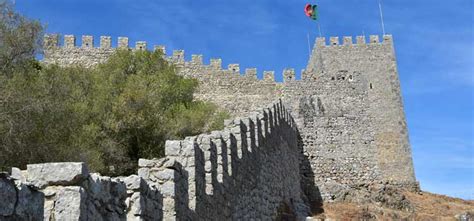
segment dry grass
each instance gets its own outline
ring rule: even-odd
[[[456,220],[455,216],[467,212],[474,212],[474,201],[469,201],[425,192],[419,193],[404,192],[403,193],[410,202],[414,209],[414,211],[403,211],[384,208],[378,205],[374,204],[337,203],[324,204],[324,213],[316,216],[313,218],[322,219],[343,221],[362,220],[398,220],[435,221]]]
[[[409,200],[415,207],[416,212],[419,216],[428,217],[432,217],[441,218],[438,220],[448,220],[453,219],[455,215],[463,213],[469,211],[474,212],[474,201],[470,200],[470,201],[449,197],[443,195],[439,195],[426,192],[422,192],[421,194],[406,192],[405,195]]]

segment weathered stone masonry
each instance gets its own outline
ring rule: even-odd
[[[298,170],[298,156],[301,151],[297,149],[297,132],[295,123],[280,101],[247,117],[228,121],[224,130],[187,138],[179,141],[167,141],[165,149],[166,158],[149,160],[140,159],[138,175],[112,178],[89,173],[84,163],[54,163],[29,165],[26,171],[13,169],[11,176],[4,174],[0,177],[0,193],[2,197],[0,204],[0,220],[231,220],[275,220],[280,214],[281,208],[290,208],[295,218],[302,218],[309,213],[302,198],[302,193]]]
[[[388,182],[405,188],[416,189],[418,184],[415,179],[406,123],[403,108],[392,37],[384,35],[383,42],[379,42],[378,36],[371,36],[368,44],[364,37],[357,37],[357,41],[354,45],[351,37],[345,37],[342,46],[337,37],[331,37],[329,46],[324,38],[318,38],[302,80],[285,85],[283,94],[290,96],[285,100],[292,112],[302,136],[305,153],[309,159],[315,182],[321,191],[323,198],[327,201],[342,199],[355,188],[362,185],[379,182]]]
[[[243,117],[228,123],[227,130],[166,143],[166,158],[158,160],[141,160],[138,175],[133,179],[146,184],[137,189],[127,190],[118,199],[125,199],[126,204],[112,203],[109,210],[129,211],[116,216],[147,217],[174,217],[178,219],[213,219],[222,220],[273,219],[282,208],[289,208],[297,214],[303,214],[306,209],[305,204],[313,205],[321,199],[326,202],[342,200],[363,201],[368,193],[360,190],[368,185],[386,183],[407,189],[417,189],[401,95],[392,37],[387,34],[380,42],[378,36],[371,36],[368,43],[363,35],[358,37],[355,43],[351,37],[344,37],[342,45],[338,37],[317,39],[307,67],[303,72],[301,80],[296,80],[294,69],[283,70],[284,82],[274,82],[274,71],[266,71],[262,80],[257,79],[256,69],[247,69],[241,76],[239,64],[231,64],[224,70],[220,59],[211,59],[209,64],[203,64],[202,55],[192,55],[191,61],[185,61],[183,50],[176,50],[166,59],[176,65],[178,73],[186,77],[195,78],[201,83],[195,99],[210,101],[230,111],[234,116]],[[111,37],[100,37],[100,47],[94,47],[92,36],[82,36],[82,46],[78,47],[74,36],[65,36],[63,46],[59,46],[59,35],[49,35],[45,37],[45,54],[43,62],[47,64],[92,66],[105,61],[115,50],[111,44]],[[82,182],[74,184],[85,198],[101,198],[90,192],[91,184],[86,185]],[[278,99],[282,100],[275,112],[261,111],[258,115],[253,112]],[[121,37],[118,41],[118,48],[129,49],[128,38]],[[117,186],[127,183],[117,178],[95,178],[107,180]],[[137,42],[133,50],[146,50],[146,42]],[[99,200],[97,208],[106,205],[110,201]],[[277,113],[283,113],[279,120],[273,120]],[[164,46],[155,46],[155,50],[165,50]],[[17,187],[18,193],[29,188],[20,188],[22,184]],[[51,199],[47,199],[45,205],[51,205]],[[21,209],[13,213],[21,213]]]
[[[203,63],[202,55],[192,55],[192,61],[185,61],[184,50],[174,50],[172,55],[166,59],[177,66],[181,75],[198,79],[200,83],[200,87],[195,96],[198,99],[211,101],[228,110],[236,116],[244,116],[248,113],[265,106],[277,100],[281,95],[281,85],[274,82],[274,71],[265,71],[263,80],[257,80],[257,70],[253,68],[245,70],[246,75],[240,76],[240,64],[229,64],[227,69],[222,69],[222,59],[211,59],[208,65]],[[64,36],[64,42],[63,46],[59,46],[59,35],[46,35],[44,42],[45,46],[43,62],[47,64],[57,64],[63,66],[77,65],[92,66],[100,63],[106,61],[115,50],[110,43],[110,37],[101,36],[100,47],[94,47],[92,43],[92,36],[82,36],[82,45],[78,47],[74,36],[68,35]],[[120,37],[118,40],[118,48],[128,48],[128,38]],[[147,46],[146,42],[136,42],[134,50],[145,50]],[[285,71],[289,77],[294,77],[294,72],[291,68]],[[155,50],[160,50],[166,52],[165,46],[154,46]]]
[[[342,45],[338,37],[331,37],[328,44],[325,38],[318,38],[307,67],[302,74],[302,80],[295,80],[294,69],[283,70],[284,82],[276,83],[272,71],[265,71],[263,80],[256,79],[256,69],[247,69],[242,76],[238,64],[230,64],[227,69],[221,69],[221,59],[212,59],[208,65],[202,63],[202,55],[192,55],[192,61],[184,61],[184,50],[175,50],[168,60],[176,65],[181,75],[198,79],[201,84],[196,99],[211,101],[228,110],[236,116],[245,116],[250,112],[281,97],[291,111],[298,125],[305,155],[309,160],[301,165],[302,178],[310,180],[318,186],[325,201],[337,200],[337,193],[348,191],[355,186],[368,183],[389,181],[402,187],[416,188],[417,184],[415,179],[406,123],[403,108],[392,37],[387,34],[381,43],[378,36],[370,36],[369,43],[364,36],[358,36],[355,43],[351,37],[344,37]],[[110,44],[110,37],[101,37],[101,44],[99,48],[93,48],[91,36],[84,36],[82,46],[76,47],[74,36],[66,36],[63,48],[58,46],[59,40],[57,35],[50,35],[45,38],[45,63],[53,63],[61,65],[81,64],[89,66],[105,61],[113,51]],[[128,48],[128,39],[120,37],[118,48]],[[137,42],[134,50],[142,50],[146,48],[146,42]],[[164,46],[155,46],[155,49],[165,50]]]

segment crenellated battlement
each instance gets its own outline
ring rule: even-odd
[[[367,40],[365,36],[358,36],[356,37],[356,41],[354,43],[353,37],[349,36],[344,36],[342,39],[342,43],[340,37],[330,37],[328,42],[325,37],[318,37],[316,40],[316,46],[319,47],[345,46],[364,46],[376,44],[393,44],[392,36],[390,35],[384,35],[382,41],[379,40],[379,36],[377,35],[370,35],[368,41]]]
[[[130,47],[129,37],[118,37],[116,47],[112,45],[112,36],[100,36],[100,43],[98,47],[95,43],[93,35],[82,35],[80,44],[78,44],[76,35],[64,35],[61,43],[59,34],[47,34],[44,37],[45,58],[44,63],[53,63],[65,66],[75,64],[79,64],[87,66],[91,66],[103,62],[117,49],[144,50],[148,50],[148,45],[146,41],[136,41],[134,48]],[[258,74],[256,68],[250,68],[241,74],[240,64],[231,63],[225,68],[222,67],[222,59],[218,58],[211,58],[208,63],[204,62],[202,54],[191,54],[191,60],[186,60],[185,54],[185,50],[173,50],[170,56],[166,56],[166,47],[162,45],[154,45],[153,50],[162,52],[168,61],[183,69],[193,69],[195,72],[199,70],[203,72],[202,70],[228,73],[239,77],[243,80],[248,79],[258,80],[257,76]],[[275,71],[263,71],[261,83],[275,83]],[[282,72],[283,82],[294,81],[296,80],[294,69],[284,69]],[[82,52],[82,56],[77,57],[76,55]],[[225,76],[225,75],[214,73],[219,76]]]
[[[299,142],[307,162],[301,162],[300,174],[306,188],[317,186],[324,201],[338,200],[338,191],[376,182],[390,181],[415,186],[416,182],[412,165],[411,152],[403,108],[392,35],[371,35],[369,36],[317,38],[307,67],[301,71],[301,80],[296,78],[295,69],[287,68],[282,71],[283,82],[275,82],[275,71],[264,70],[260,75],[256,68],[244,68],[238,63],[223,63],[222,58],[211,58],[207,61],[202,54],[193,54],[187,60],[185,50],[174,50],[168,56],[166,47],[161,45],[152,46],[153,50],[163,52],[164,58],[175,66],[179,75],[198,80],[200,84],[194,95],[195,99],[214,103],[230,112],[232,116],[241,117],[242,121],[233,121],[232,129],[179,142],[179,151],[185,151],[194,145],[195,154],[205,162],[199,172],[205,173],[204,179],[196,183],[207,195],[219,194],[220,189],[206,184],[216,179],[219,182],[226,179],[221,176],[213,178],[214,174],[225,171],[224,164],[218,163],[226,156],[221,152],[210,152],[213,148],[217,151],[224,144],[218,140],[228,140],[231,134],[248,137],[257,140],[266,139],[267,131],[263,130],[259,137],[248,131],[244,134],[240,129],[255,126],[246,123],[251,122],[258,124],[259,120],[252,120],[247,116],[278,98],[282,99],[288,113],[294,118],[294,126],[298,128],[301,138]],[[65,35],[60,43],[60,35],[46,35],[44,39],[44,63],[63,66],[78,65],[89,67],[105,62],[117,49],[138,50],[148,50],[149,46],[146,41],[136,41],[131,48],[128,37],[119,37],[115,46],[110,36],[100,36],[100,46],[94,45],[94,37],[86,35],[80,38],[81,45],[76,45],[76,37],[72,35]],[[244,151],[251,153],[260,146],[249,146],[244,150],[234,149],[237,162],[245,158]],[[236,140],[239,147],[246,139]],[[211,208],[224,202],[212,202]],[[168,154],[175,143],[169,143]],[[252,171],[250,167],[243,171]],[[268,121],[277,123],[285,121]],[[270,125],[269,130],[276,129]],[[190,193],[194,191],[190,185]],[[187,167],[183,160],[182,166]],[[228,175],[236,172],[231,170]],[[166,170],[171,173],[177,172]]]

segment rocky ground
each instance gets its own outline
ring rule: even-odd
[[[428,221],[462,220],[463,221],[474,220],[474,200],[465,200],[424,192],[415,193],[406,191],[392,191],[389,195],[393,197],[394,201],[388,201],[389,198],[380,197],[372,202],[359,203],[349,202],[342,202],[328,203],[323,206],[324,212],[316,215],[310,220],[318,221],[327,220],[335,220],[339,221],[352,220],[405,220],[409,221],[413,220]]]

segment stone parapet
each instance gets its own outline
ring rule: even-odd
[[[0,205],[0,220],[7,219],[24,220],[41,217],[47,220],[227,220],[254,220],[277,219],[282,208],[291,208],[294,217],[305,217],[310,213],[304,201],[299,174],[299,159],[301,151],[298,147],[298,134],[295,123],[280,100],[246,117],[237,118],[228,122],[224,130],[187,138],[183,140],[167,141],[165,147],[165,157],[160,159],[140,159],[138,174],[125,177],[108,177],[88,172],[84,163],[52,163],[28,165],[26,172],[14,168],[11,175],[4,174],[0,175],[0,191],[2,198]],[[28,200],[28,204],[21,204]]]

